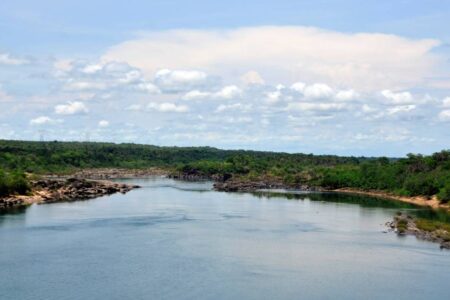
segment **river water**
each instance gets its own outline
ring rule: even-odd
[[[437,244],[420,241],[413,237],[399,237],[392,233],[385,233],[385,222],[390,221],[395,213],[401,209],[416,213],[418,209],[404,204],[365,197],[333,194],[293,195],[279,192],[252,194],[224,193],[212,191],[210,182],[192,183],[159,178],[130,180],[144,187],[123,195],[119,194],[87,201],[32,206],[22,213],[0,215],[0,299],[290,299],[450,299],[450,250],[440,250]]]

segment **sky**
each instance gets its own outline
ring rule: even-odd
[[[430,154],[450,147],[450,0],[398,0],[266,1],[145,0],[112,1],[1,0],[0,5],[0,139],[124,142],[171,146],[211,146],[227,149],[245,149],[324,154],[378,156],[402,156],[408,153]]]

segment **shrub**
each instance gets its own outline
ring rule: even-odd
[[[450,181],[448,181],[440,190],[438,195],[438,199],[442,202],[440,203],[448,203],[450,200]]]

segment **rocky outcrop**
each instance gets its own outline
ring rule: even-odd
[[[90,199],[106,195],[110,195],[116,193],[126,193],[131,190],[140,186],[104,181],[98,181],[75,178],[69,178],[67,179],[55,179],[39,180],[32,183],[34,191],[41,191],[40,195],[43,198],[41,202],[45,203],[80,200]],[[46,193],[42,193],[43,190]]]
[[[274,180],[254,180],[256,181],[247,180],[232,179],[225,181],[219,181],[214,184],[214,189],[218,191],[233,192],[254,192],[259,190],[274,189],[298,190],[305,191],[320,191],[321,189],[316,187],[312,187],[307,185],[287,185],[282,182]]]
[[[21,199],[14,197],[6,197],[4,198],[0,198],[0,212],[3,211],[15,208],[24,207],[26,206],[26,204],[23,199]]]
[[[35,203],[47,203],[62,202],[91,199],[116,193],[126,193],[135,188],[139,188],[139,186],[107,181],[90,180],[75,178],[54,178],[50,179],[46,178],[38,180],[31,181],[32,191],[29,195],[16,195],[3,198],[0,199],[0,210],[8,210],[14,208],[25,206]]]
[[[400,213],[395,216],[393,221],[385,223],[390,229],[390,230],[394,231],[399,235],[414,235],[419,239],[436,243],[440,244],[441,249],[450,249],[450,233],[442,229],[430,230],[425,230],[418,228],[417,223],[417,219],[407,214]]]
[[[178,180],[195,181],[211,180],[217,182],[222,182],[226,181],[231,178],[231,174],[221,174],[205,175],[201,173],[189,172],[191,173],[180,173],[176,172],[178,173],[171,173],[166,176],[169,178],[176,179]]]

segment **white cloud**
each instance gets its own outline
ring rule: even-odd
[[[216,110],[214,111],[217,113],[228,111],[238,111],[245,112],[249,111],[252,107],[252,105],[250,104],[245,105],[241,103],[236,103],[232,104],[226,105],[223,104],[218,106]]]
[[[83,69],[82,67],[82,72],[89,74],[92,74],[97,72],[103,69],[103,66],[100,64],[88,64],[90,65],[86,65]]]
[[[440,121],[444,121],[445,122],[450,121],[450,110],[444,110],[439,113],[438,117]]]
[[[242,90],[236,86],[234,85],[229,85],[231,86],[226,86],[221,89],[221,90],[214,94],[215,97],[225,99],[231,99],[240,97],[242,93]]]
[[[98,126],[102,128],[105,128],[109,126],[109,121],[105,120],[102,120],[98,122]]]
[[[100,90],[104,90],[108,88],[107,84],[103,82],[83,81],[74,81],[70,80],[64,87],[65,90],[72,91],[81,91]]]
[[[266,97],[265,99],[268,104],[273,104],[277,103],[281,100],[282,94],[279,89],[275,91],[265,93]]]
[[[306,99],[327,99],[332,97],[334,93],[333,89],[327,85],[326,84],[316,83],[317,84],[310,85],[305,87],[303,93]]]
[[[335,98],[339,101],[352,101],[357,100],[357,99],[359,96],[359,94],[355,91],[351,89],[349,90],[342,90],[337,92],[335,96]]]
[[[212,96],[210,92],[204,92],[197,90],[193,90],[188,92],[181,98],[184,100],[201,100]]]
[[[75,102],[69,102],[66,104],[62,104],[55,106],[55,113],[57,114],[66,115],[83,114],[88,113],[88,110],[84,103],[77,101],[73,101]]]
[[[265,82],[261,75],[258,72],[254,71],[249,71],[241,76],[240,78],[243,83],[247,85],[260,85],[265,84]]]
[[[9,65],[21,65],[29,63],[29,61],[24,59],[21,59],[13,57],[8,53],[0,53],[0,64]]]
[[[124,90],[128,88],[132,90],[145,92],[151,94],[156,94],[160,93],[159,89],[152,83],[145,79],[141,71],[131,67],[126,63],[112,62],[100,62],[88,63],[84,61],[79,61],[61,60],[54,64],[55,71],[54,76],[63,82],[63,90],[76,92],[83,91],[102,91],[107,90],[111,91],[120,89]]]
[[[302,82],[297,82],[293,84],[292,84],[290,88],[295,91],[301,93],[303,93],[306,86],[306,84]]]
[[[161,69],[200,69],[229,79],[253,69],[272,80],[283,81],[294,81],[302,78],[308,82],[323,82],[335,86],[351,87],[363,91],[376,91],[381,86],[392,90],[404,89],[423,84],[430,84],[429,78],[444,59],[431,51],[441,42],[430,39],[410,39],[390,34],[368,33],[358,33],[354,34],[323,30],[318,28],[294,26],[264,26],[222,30],[175,30],[151,32],[145,33],[136,39],[123,42],[109,49],[102,59],[106,61],[124,61],[135,67],[142,69],[148,77]]]
[[[447,98],[443,99],[442,104],[442,106],[446,108],[450,108],[450,97],[445,97]]]
[[[347,109],[349,107],[344,103],[330,103],[308,102],[299,102],[297,103],[289,103],[287,109],[287,110],[306,111],[339,111]]]
[[[172,103],[165,102],[163,103],[150,102],[147,106],[147,110],[152,110],[160,112],[173,112],[182,113],[187,112],[189,111],[189,107],[185,105],[179,105]]]
[[[56,120],[46,116],[41,116],[30,120],[30,125],[52,125],[58,123],[62,123],[63,121],[59,119],[56,119]]]
[[[231,86],[226,86],[222,88],[216,92],[205,92],[197,90],[193,90],[186,93],[182,98],[184,100],[195,100],[214,99],[229,100],[236,99],[241,97],[243,92],[240,88],[234,85],[229,85]]]
[[[208,86],[212,83],[213,79],[208,76],[205,72],[194,70],[175,70],[163,69],[158,71],[157,71],[154,77],[154,83],[161,89],[168,92],[180,92],[190,90],[197,87],[203,87]]]
[[[150,94],[158,94],[161,92],[158,87],[151,83],[148,82],[144,82],[137,85],[137,89],[143,91],[147,92]]]
[[[406,113],[411,111],[415,109],[416,107],[416,105],[404,105],[400,106],[395,106],[387,109],[387,113],[390,115],[392,115],[400,113]]]
[[[137,104],[133,104],[131,105],[127,107],[126,106],[126,110],[131,111],[137,111],[141,110],[142,106],[141,108],[141,105]]]
[[[387,100],[389,104],[399,105],[404,104],[412,104],[414,103],[414,99],[411,93],[409,92],[399,92],[395,93],[390,90],[383,90],[381,93],[386,100]]]

